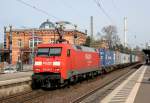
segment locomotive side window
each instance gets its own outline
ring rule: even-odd
[[[68,49],[67,51],[67,55],[69,58],[70,54],[70,49]]]
[[[56,47],[52,47],[54,48],[50,48],[49,55],[50,56],[61,56],[61,54],[62,48]]]
[[[48,56],[49,54],[49,48],[38,48],[37,55],[38,56]]]

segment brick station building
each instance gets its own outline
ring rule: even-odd
[[[33,36],[34,38],[34,47],[36,51],[36,48],[37,44],[44,43],[53,43],[58,39],[59,35],[56,29],[55,28],[53,23],[47,20],[47,21],[42,23],[40,26],[40,28],[32,29],[15,29],[11,27],[8,29],[4,28],[4,52],[7,51],[7,55],[5,52],[4,58],[1,59],[4,61],[6,61],[11,63],[12,64],[16,64],[19,59],[21,59],[24,64],[32,64],[32,56],[33,40]],[[64,29],[63,32],[63,38],[67,40],[70,44],[74,44],[81,45],[85,43],[86,39],[86,33],[73,29]],[[77,35],[77,38],[74,38],[75,34]],[[34,36],[33,35],[34,33]]]

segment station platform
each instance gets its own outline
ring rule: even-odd
[[[31,77],[31,76],[33,73],[33,71],[30,71],[26,72],[20,72],[12,73],[4,74],[0,74],[0,82],[3,81],[9,80],[18,79],[26,77]]]
[[[5,74],[0,74],[0,87],[3,87],[9,85],[20,83],[26,82],[31,80],[31,75],[34,73],[31,71],[27,72],[20,72]],[[1,88],[0,90],[1,92]]]
[[[146,65],[141,66],[136,72],[135,72],[124,81],[116,88],[109,94],[103,99],[99,102],[102,103],[150,103],[150,66]]]

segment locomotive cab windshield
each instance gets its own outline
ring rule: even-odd
[[[60,47],[53,47],[49,48],[38,48],[37,55],[38,56],[61,56],[61,54],[62,48]]]

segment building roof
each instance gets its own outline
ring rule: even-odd
[[[19,28],[15,29],[17,28],[12,28],[11,32],[12,31],[13,32],[31,32],[35,31],[33,32],[44,31],[50,31],[55,32],[56,31],[55,24],[47,19],[45,22],[41,23],[40,27],[38,28]],[[75,31],[79,33],[87,35],[87,33],[82,31],[76,30],[76,29],[72,27],[73,28],[68,27],[70,28],[66,27],[64,29],[63,31],[66,32],[75,32]],[[68,23],[70,22],[65,22],[66,24],[65,23],[65,27],[66,25],[67,24],[68,25],[71,26],[69,25],[73,26],[70,24]],[[10,31],[10,29],[6,29],[6,32],[10,32]]]
[[[54,23],[50,22],[47,18],[47,21],[43,22],[40,26],[39,28],[44,29],[48,29],[55,28],[55,27]]]

